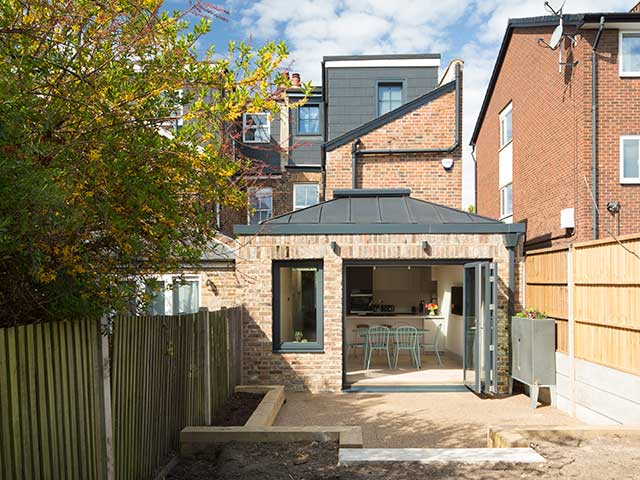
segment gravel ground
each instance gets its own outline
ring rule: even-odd
[[[275,425],[284,426],[322,425],[354,425],[362,427],[365,448],[405,448],[486,447],[488,428],[494,426],[567,426],[582,425],[581,422],[550,406],[540,406],[534,410],[530,408],[529,398],[523,394],[503,398],[485,399],[468,392],[424,393],[340,393],[318,394],[287,392],[287,400],[277,417]]]
[[[640,470],[640,439],[636,436],[632,438],[618,438],[610,437],[590,440],[586,442],[567,442],[562,445],[541,442],[532,446],[547,459],[547,463],[531,465],[505,464],[467,465],[458,464],[436,465],[424,465],[397,463],[357,466],[337,466],[338,449],[336,443],[301,443],[279,444],[232,443],[217,447],[192,459],[183,459],[167,478],[176,480],[193,479],[258,480],[319,480],[340,479],[407,480],[420,478],[439,479],[455,478],[460,479],[506,480],[527,478],[546,479],[570,478],[607,480],[612,479],[636,479]]]

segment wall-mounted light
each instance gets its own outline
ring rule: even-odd
[[[331,241],[330,243],[330,247],[333,252],[337,255],[339,255],[339,251],[340,251],[339,247],[336,241]]]
[[[427,255],[431,255],[431,247],[428,241],[427,240],[423,240],[422,243],[422,249]]]
[[[444,158],[442,159],[441,160],[441,164],[444,169],[448,171],[449,170],[453,167],[453,159],[451,158]]]

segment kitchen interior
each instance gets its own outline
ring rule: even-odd
[[[401,385],[462,384],[463,321],[462,312],[462,297],[463,267],[459,265],[397,265],[370,265],[364,266],[347,266],[346,271],[347,312],[345,319],[345,330],[347,338],[347,383],[351,385]],[[389,368],[385,351],[377,351],[373,354],[370,368],[364,367],[364,348],[355,348],[366,341],[366,329],[378,325],[394,328],[401,326],[415,326],[420,332],[418,340],[423,346],[421,350],[421,368],[417,368],[409,353],[401,350],[398,363],[398,368]],[[434,347],[434,339],[439,325],[441,330],[438,341],[438,350],[442,363],[438,362]],[[394,359],[394,336],[392,333],[389,348],[393,367]],[[434,310],[429,310],[434,304],[438,307]]]

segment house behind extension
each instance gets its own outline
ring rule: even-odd
[[[524,275],[516,280],[516,295],[527,307],[539,309],[556,319],[558,406],[589,423],[640,423],[640,314],[638,308],[640,297],[640,165],[640,13],[637,6],[629,13],[589,13],[544,17],[510,19],[471,140],[476,159],[477,213],[507,222],[521,222],[527,225],[524,247],[526,255]]]
[[[245,212],[223,212],[220,223],[223,233],[231,233],[231,225],[241,223],[256,224],[269,218],[312,205],[331,197],[335,188],[410,187],[416,197],[439,202],[455,208],[460,208],[462,178],[459,134],[460,126],[454,118],[461,115],[461,103],[456,107],[453,83],[439,89],[442,84],[453,81],[458,70],[461,77],[461,61],[451,65],[439,81],[440,54],[409,55],[324,56],[322,67],[323,85],[315,87],[303,106],[289,109],[285,104],[279,114],[255,113],[242,115],[242,132],[237,141],[237,153],[255,161],[261,168],[249,190],[249,205]],[[287,92],[289,102],[302,98],[299,74],[293,73],[292,86]],[[443,169],[441,160],[446,157],[449,164]],[[430,138],[423,138],[427,129]]]

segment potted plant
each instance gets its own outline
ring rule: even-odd
[[[514,315],[518,318],[541,319],[546,319],[547,315],[543,312],[540,311],[536,309],[530,308],[532,309],[524,309]]]
[[[429,315],[431,316],[435,316],[436,314],[437,309],[439,308],[437,303],[432,303],[434,302],[427,304],[427,308],[429,311]]]
[[[309,341],[308,340],[304,338],[304,335],[302,331],[295,331],[294,334],[294,341],[298,343],[306,343]]]

